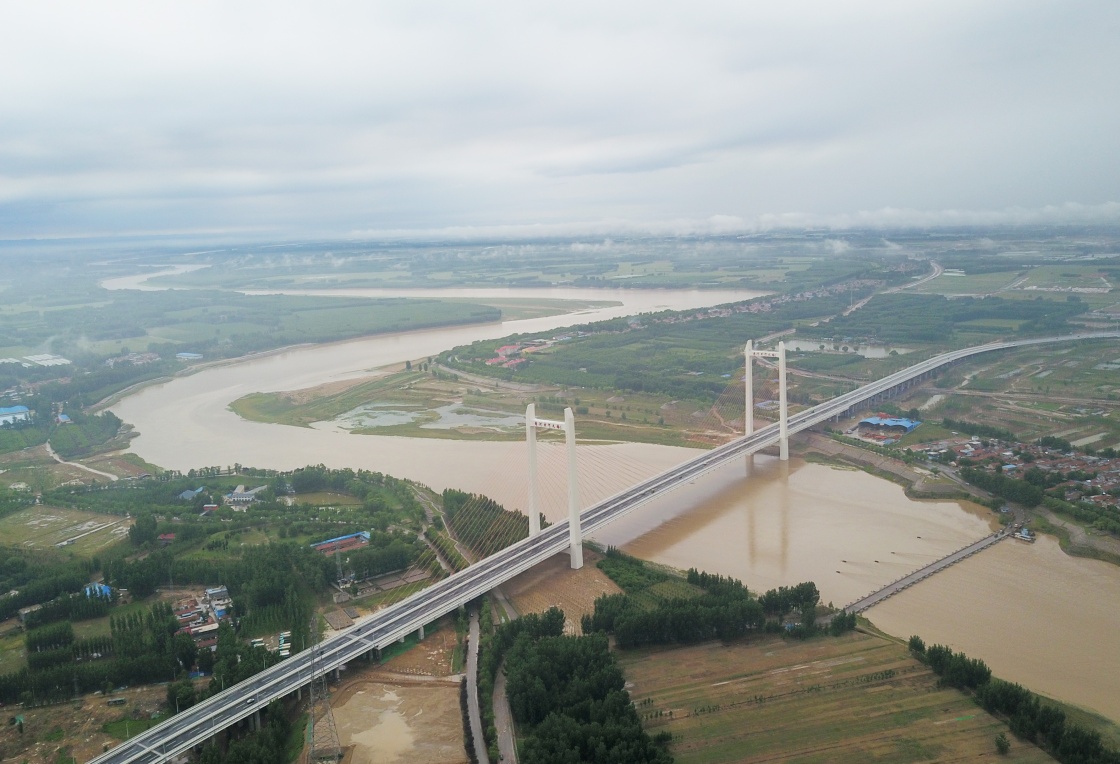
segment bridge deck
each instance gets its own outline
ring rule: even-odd
[[[883,587],[845,607],[843,612],[852,613],[862,612],[901,591],[968,557],[1001,541],[1011,534],[1004,530],[981,539]]]

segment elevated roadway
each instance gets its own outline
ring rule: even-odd
[[[989,535],[903,577],[844,607],[842,612],[851,613],[861,613],[888,598],[950,566],[979,552],[1009,537],[1012,533],[1006,528],[996,533]]]
[[[372,618],[322,642],[317,648],[320,670],[329,671],[366,656],[373,650],[385,647],[568,547],[568,521],[556,524],[493,555],[380,612]],[[144,732],[90,761],[96,764],[152,764],[165,761],[205,741],[223,729],[255,714],[271,701],[297,691],[311,681],[312,652],[307,649]],[[641,482],[582,511],[580,522],[584,537],[659,496],[732,461],[778,443],[778,424],[772,424],[693,458],[676,467]],[[877,401],[954,362],[983,353],[1038,344],[1098,339],[1120,339],[1120,332],[1100,332],[994,343],[953,351],[929,359],[789,417],[789,433],[795,433],[832,418],[842,416],[864,403]]]

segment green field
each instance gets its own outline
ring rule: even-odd
[[[106,733],[120,740],[126,740],[138,734],[167,720],[172,715],[167,712],[163,712],[153,718],[135,719],[124,719],[104,724],[102,729]]]
[[[678,764],[705,764],[796,760],[808,762],[871,762],[957,761],[995,755],[994,738],[1008,728],[955,689],[939,688],[937,677],[909,654],[902,644],[858,631],[840,638],[821,638],[805,641],[766,637],[748,644],[708,644],[669,650],[646,650],[618,653],[637,709],[651,735],[668,730],[673,736],[671,751]],[[1012,741],[1009,761],[1045,762],[1053,759],[1029,743],[1018,741],[1007,732]]]
[[[1041,265],[1028,270],[1026,280],[1016,288],[1028,291],[1037,291],[1045,289],[1065,290],[1090,288],[1091,289],[1106,289],[1111,287],[1112,283],[1103,273],[1099,266],[1064,263],[1057,265]]]
[[[911,290],[915,293],[934,294],[939,294],[948,296],[989,294],[1001,291],[1012,284],[1022,273],[1016,269],[1002,272],[960,275],[944,274]]]
[[[33,506],[0,519],[0,546],[14,546],[44,550],[60,548],[80,556],[92,556],[107,547],[126,537],[130,521],[122,517],[44,506]],[[62,547],[56,546],[69,540],[74,541]]]
[[[299,504],[308,504],[314,506],[359,506],[363,504],[362,500],[352,495],[326,491],[321,492],[300,494],[291,497],[293,502]]]

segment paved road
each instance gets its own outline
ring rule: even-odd
[[[469,618],[469,625],[467,659],[467,687],[469,720],[473,738],[475,753],[480,764],[489,764],[488,752],[483,733],[478,692],[478,660],[480,635],[479,618],[477,610],[471,610]]]
[[[844,611],[850,613],[860,613],[918,582],[927,578],[942,570],[995,544],[1011,535],[1009,531],[1004,529],[952,553],[941,559],[893,582],[845,607]]]
[[[501,760],[506,764],[517,764],[518,760],[512,713],[509,703],[503,662],[496,676],[492,700],[498,748]],[[509,621],[518,619],[518,614],[501,587],[497,587],[493,592],[497,601],[503,608]]]
[[[505,764],[517,764],[518,760],[516,744],[514,736],[514,724],[508,698],[505,673],[502,665],[495,680],[493,699],[493,706],[497,736],[497,742],[501,760]]]

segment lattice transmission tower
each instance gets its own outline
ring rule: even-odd
[[[326,674],[320,662],[320,643],[317,636],[313,648],[311,668],[312,678],[310,685],[310,703],[309,722],[312,726],[307,764],[318,764],[325,761],[337,762],[343,758],[343,752],[330,703]],[[314,634],[319,631],[313,627]]]

